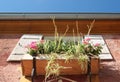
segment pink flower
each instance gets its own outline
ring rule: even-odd
[[[90,41],[91,39],[90,38],[86,38],[85,41]]]
[[[100,46],[100,43],[97,43],[93,45],[96,47]]]
[[[88,43],[89,45],[89,42],[84,40],[83,39],[83,44],[87,45]]]
[[[38,49],[37,44],[37,42],[33,42],[29,45],[31,49],[37,50]]]
[[[44,44],[42,43],[46,42],[44,40],[40,40],[40,43]]]

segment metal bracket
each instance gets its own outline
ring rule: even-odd
[[[33,63],[32,61],[33,65],[31,74],[32,82],[34,82],[34,76],[35,78],[37,74],[36,71],[36,56],[33,56]]]
[[[92,79],[91,67],[91,57],[89,57],[88,67],[88,71],[87,75],[89,75],[89,82],[93,82],[92,81],[91,77]]]

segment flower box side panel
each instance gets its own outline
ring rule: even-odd
[[[27,76],[31,76],[32,66],[32,60],[22,60],[21,63],[22,71],[22,75]]]
[[[93,58],[95,57],[91,58],[91,73],[94,74],[98,74],[100,69],[100,59],[98,58]]]
[[[32,60],[22,60],[21,62],[22,70],[22,74],[25,76],[31,76],[31,73],[33,65]],[[36,65],[36,69],[37,75],[45,75],[45,68],[47,64],[47,60],[38,60],[37,58]]]

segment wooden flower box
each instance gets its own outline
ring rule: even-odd
[[[58,59],[57,61],[61,66],[68,67],[65,69],[61,69],[60,71],[60,75],[76,75],[83,74],[87,74],[88,67],[87,68],[88,65],[88,63],[83,62],[85,67],[87,67],[86,69],[81,69],[81,63],[80,65],[76,59],[72,59],[67,63],[66,64],[64,59]],[[31,57],[28,53],[27,55],[23,55],[25,56],[23,57],[21,62],[22,70],[22,74],[25,76],[31,76],[32,67],[33,63],[31,62],[33,61],[32,58],[33,60],[32,55]],[[37,75],[45,75],[46,71],[45,73],[45,68],[47,64],[47,60],[45,59],[41,59],[37,57],[36,60],[36,69]],[[94,74],[98,74],[99,72],[100,61],[99,58],[91,58],[91,73]]]

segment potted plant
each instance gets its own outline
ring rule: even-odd
[[[38,56],[39,60],[36,61],[36,66],[37,75],[45,75],[45,80],[52,75],[53,76],[65,75],[78,74],[86,74],[88,70],[88,64],[91,63],[91,66],[92,74],[97,74],[99,70],[99,57],[98,57],[101,52],[102,48],[101,44],[97,43],[97,44],[92,43],[90,38],[83,38],[83,37],[78,31],[78,27],[76,24],[77,28],[77,34],[79,37],[78,36],[78,41],[75,40],[74,31],[73,29],[73,38],[72,42],[71,40],[64,41],[63,37],[65,37],[66,34],[69,28],[69,26],[67,26],[67,28],[63,36],[60,36],[59,35],[57,31],[57,27],[55,23],[55,21],[53,18],[53,22],[55,29],[55,35],[53,40],[41,40],[38,42],[33,42],[29,45],[27,46],[28,52],[31,56],[32,55],[36,54]],[[29,60],[29,64],[30,64],[27,68],[26,64],[28,64],[28,60],[26,63],[24,59],[22,62],[23,75],[29,76],[30,74],[30,70],[28,73],[28,69],[32,70],[30,69],[32,68],[31,64],[31,60]],[[88,36],[90,32],[92,27],[93,27],[94,21],[93,21],[89,27],[88,25]],[[96,70],[93,68],[97,68]]]

